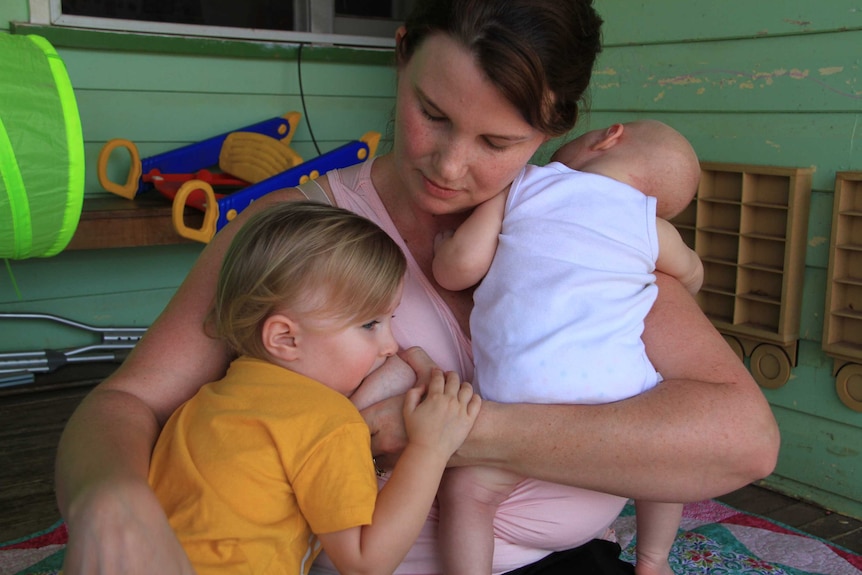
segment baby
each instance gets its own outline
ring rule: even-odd
[[[481,282],[474,294],[475,305],[470,321],[476,371],[475,385],[484,399],[501,402],[601,404],[626,399],[654,387],[661,379],[647,357],[641,338],[645,318],[656,298],[655,270],[674,276],[694,294],[700,289],[704,273],[701,262],[668,221],[692,202],[700,176],[699,162],[688,140],[667,125],[656,121],[642,120],[590,132],[560,147],[546,167],[527,166],[506,191],[479,206],[455,232],[438,237],[433,265],[435,281],[449,290],[462,290]],[[498,469],[469,467],[447,470],[439,496],[441,549],[446,575],[490,573],[494,545],[493,522],[496,507],[523,478]],[[637,501],[637,575],[671,575],[668,557],[680,519],[682,504]]]

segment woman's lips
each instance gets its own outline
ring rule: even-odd
[[[427,192],[431,195],[441,199],[449,199],[456,196],[461,192],[458,190],[445,187],[439,185],[423,175],[422,177],[424,186]]]

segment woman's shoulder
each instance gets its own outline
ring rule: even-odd
[[[322,178],[332,194],[345,193],[355,193],[363,190],[374,189],[373,183],[371,177],[371,169],[375,159],[371,159],[367,161],[347,167],[336,169],[329,172]]]
[[[372,178],[373,159],[359,164],[327,173],[327,183],[332,197],[338,206],[354,212],[375,222],[394,237],[395,229]]]

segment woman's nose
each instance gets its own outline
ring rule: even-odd
[[[442,185],[453,184],[463,177],[468,163],[468,156],[466,146],[462,143],[451,139],[442,143],[436,155],[436,168],[439,175],[443,181],[437,183]]]

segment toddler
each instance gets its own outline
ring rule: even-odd
[[[412,545],[426,519],[448,459],[470,431],[478,413],[481,400],[453,373],[433,372],[429,383],[408,390],[403,413],[410,442],[379,494],[367,425],[349,399],[364,378],[398,350],[389,325],[400,298],[405,259],[397,245],[375,223],[343,209],[299,201],[266,208],[242,226],[224,258],[208,327],[238,354],[224,378],[205,385],[169,418],[154,449],[149,479],[198,575],[229,572],[306,574],[322,547],[341,572],[358,571],[392,573]]]

